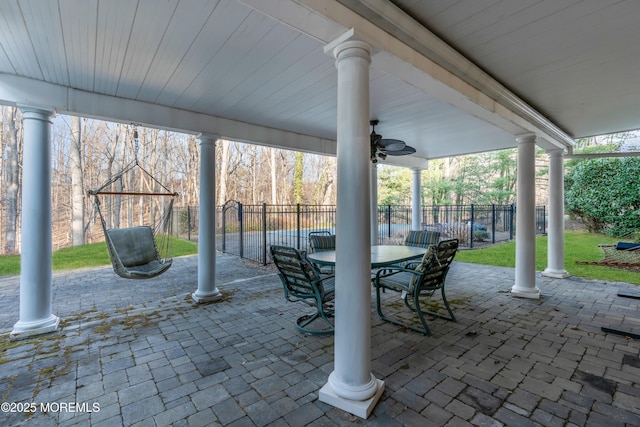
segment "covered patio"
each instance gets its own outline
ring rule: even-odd
[[[336,333],[324,357],[335,369],[330,373],[316,367],[311,372],[326,381],[318,399],[366,419],[394,375],[377,368],[376,330],[370,317],[370,246],[377,228],[370,214],[376,198],[376,166],[371,164],[370,119],[380,120],[376,131],[388,138],[402,139],[417,150],[414,155],[397,158],[393,163],[414,169],[413,204],[419,206],[420,174],[430,159],[516,147],[518,154],[516,268],[501,280],[501,288],[525,301],[504,297],[509,311],[527,307],[528,316],[540,316],[553,299],[543,294],[535,267],[535,149],[542,148],[550,155],[548,264],[544,276],[565,279],[563,230],[563,157],[572,153],[573,138],[639,128],[640,90],[640,60],[634,40],[640,39],[640,4],[633,1],[475,1],[300,0],[84,1],[65,0],[42,2],[13,0],[0,3],[0,102],[21,108],[24,134],[20,299],[11,337],[17,340],[59,331],[66,321],[52,297],[50,179],[51,116],[59,112],[198,134],[200,141],[200,211],[198,263],[185,277],[192,286],[191,300],[200,303],[221,301],[215,246],[215,143],[220,138],[337,156],[337,170],[336,269]],[[195,332],[196,316],[212,307],[193,306],[185,316],[185,334]],[[221,323],[206,333],[225,333]],[[421,227],[417,217],[412,228]]]
[[[546,297],[538,300],[512,298],[508,291],[513,269],[454,263],[448,278],[448,294],[458,321],[429,320],[433,335],[426,337],[379,320],[373,304],[368,312],[372,325],[372,373],[385,380],[385,391],[367,421],[319,401],[317,395],[333,368],[334,338],[301,335],[293,325],[305,305],[285,302],[281,285],[274,271],[241,262],[237,257],[223,254],[218,257],[218,284],[224,299],[216,303],[195,306],[190,297],[197,260],[195,256],[180,258],[162,278],[132,282],[117,278],[108,267],[56,273],[53,280],[53,302],[64,321],[60,332],[16,343],[1,354],[0,382],[4,402],[71,403],[86,405],[75,412],[54,409],[29,413],[2,413],[4,425],[90,425],[281,426],[383,425],[387,426],[500,425],[523,426],[606,425],[611,426],[640,425],[640,341],[601,332],[601,325],[640,333],[639,300],[616,297],[618,291],[635,289],[634,285],[569,278],[555,279],[536,275],[536,282]],[[18,277],[0,278],[0,331],[7,334],[15,318],[19,285]],[[387,294],[386,306],[406,312],[395,293]]]

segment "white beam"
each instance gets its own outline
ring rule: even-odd
[[[336,152],[336,143],[332,140],[287,131],[180,109],[133,100],[88,92],[7,74],[0,73],[0,103],[8,105],[24,104],[37,106],[63,114],[79,115],[111,121],[130,123],[191,134],[215,134],[230,140],[252,143],[317,154],[335,156]]]

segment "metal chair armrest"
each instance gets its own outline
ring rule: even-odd
[[[391,267],[386,267],[383,269],[378,270],[374,279],[378,281],[378,278],[391,276],[403,272],[407,272],[416,275],[423,274],[423,272],[419,272],[413,269],[409,269],[402,267],[393,266]]]

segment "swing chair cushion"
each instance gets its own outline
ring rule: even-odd
[[[155,243],[152,229],[147,226],[139,226],[137,227],[108,230],[109,239],[113,249],[127,273],[132,276],[141,277],[152,277],[159,274],[170,267],[171,263],[166,263],[160,262],[160,258]]]

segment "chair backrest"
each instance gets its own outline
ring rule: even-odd
[[[406,237],[404,242],[405,246],[411,246],[427,248],[431,245],[437,245],[439,241],[440,237],[440,232],[434,231],[428,231],[425,230],[421,231],[409,231]]]
[[[459,244],[458,239],[440,241],[437,246],[432,245],[425,254],[421,263],[417,266],[415,270],[424,272],[423,276],[413,276],[410,290],[415,286],[419,286],[421,290],[430,290],[437,289],[443,286],[447,273],[456,253]]]
[[[311,282],[317,282],[317,287],[322,295],[324,291],[319,276],[313,265],[294,248],[290,247],[273,245],[270,248],[271,257],[279,272],[280,277],[287,292],[297,296],[313,295],[315,292]]]
[[[318,232],[313,232],[308,235],[310,250],[312,253],[315,252],[335,250],[335,242],[336,236],[332,235],[327,232],[327,234],[318,234]]]

